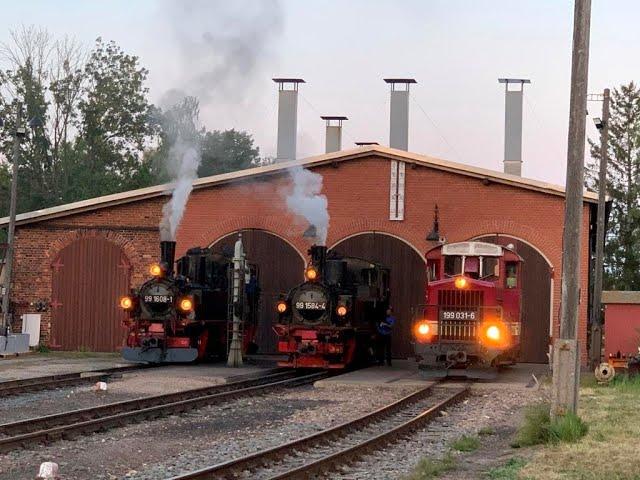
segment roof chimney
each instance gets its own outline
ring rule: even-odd
[[[277,83],[279,88],[278,119],[277,148],[276,161],[296,160],[297,115],[298,83],[305,83],[304,79],[291,78],[273,78],[273,81]]]
[[[345,116],[321,116],[321,119],[326,120],[326,145],[325,152],[328,153],[336,152],[341,150],[342,128],[342,122],[349,119]]]
[[[387,78],[383,80],[391,86],[390,109],[390,139],[389,143],[390,147],[407,151],[408,147],[409,94],[409,85],[417,83],[415,79],[399,78]]]
[[[505,125],[504,148],[504,172],[513,175],[521,176],[522,162],[522,127],[523,105],[523,91],[525,83],[530,83],[530,80],[526,79],[500,78],[498,81],[505,84]],[[509,84],[519,84],[521,88],[514,90],[509,90]]]

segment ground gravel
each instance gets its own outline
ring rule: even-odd
[[[318,431],[356,417],[401,397],[415,390],[416,386],[394,387],[352,387],[330,386],[319,388],[308,386],[288,389],[251,398],[238,399],[223,406],[213,406],[179,416],[174,416],[116,429],[70,441],[64,440],[39,449],[16,451],[0,456],[0,480],[20,480],[33,478],[41,461],[56,461],[59,465],[64,480],[107,479],[123,478],[141,480],[162,479],[280,444]]]

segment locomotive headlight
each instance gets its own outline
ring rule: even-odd
[[[189,312],[193,310],[193,300],[189,298],[182,298],[179,302],[179,307],[181,311],[185,312]]]
[[[420,323],[417,328],[418,335],[419,334],[425,336],[429,334],[430,330],[430,328],[428,324],[424,323]]]
[[[347,314],[348,310],[346,306],[342,305],[341,305],[337,307],[336,311],[337,315],[343,317]]]
[[[414,336],[419,343],[426,343],[431,341],[432,337],[437,334],[437,323],[426,321],[428,320],[423,320],[413,326],[413,332]]]
[[[127,310],[131,309],[133,306],[133,300],[131,297],[127,296],[122,296],[119,303],[122,309]]]
[[[318,275],[318,272],[312,265],[305,270],[305,278],[309,281],[313,281],[317,279]]]
[[[494,341],[499,341],[501,337],[501,333],[499,328],[494,325],[492,325],[487,328],[486,333],[487,338]]]
[[[162,275],[162,269],[160,265],[158,264],[154,264],[150,267],[149,271],[152,276],[158,277]]]
[[[467,285],[467,280],[464,276],[460,276],[456,278],[454,282],[456,288],[460,289],[464,289]]]
[[[276,310],[281,314],[285,313],[287,309],[287,305],[285,301],[279,301],[276,306]]]

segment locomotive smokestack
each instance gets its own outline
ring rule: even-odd
[[[304,79],[290,78],[273,78],[273,81],[277,83],[279,88],[278,117],[277,148],[276,161],[278,162],[296,159],[297,114],[298,94],[298,87],[299,83],[305,83]],[[285,88],[290,84],[292,88]]]
[[[326,261],[327,253],[327,247],[323,245],[314,245],[310,247],[308,252],[311,257],[311,261],[312,265],[316,267],[320,274],[321,279],[324,273]]]
[[[409,93],[409,85],[417,83],[415,79],[403,78],[387,78],[383,80],[391,86],[390,109],[390,135],[389,146],[396,149],[408,151]]]
[[[336,152],[341,150],[342,130],[342,122],[349,119],[345,116],[321,116],[321,119],[326,120],[326,144],[325,153],[329,153]]]
[[[167,274],[172,275],[173,273],[175,257],[175,251],[176,241],[160,241],[161,253],[161,262],[168,264],[168,270]]]
[[[498,83],[505,83],[505,127],[504,150],[504,172],[506,173],[520,176],[522,167],[522,128],[523,106],[523,91],[525,83],[530,83],[529,79],[523,79],[501,78]],[[509,90],[509,84],[520,84],[520,90]]]

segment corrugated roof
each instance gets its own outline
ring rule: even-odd
[[[602,295],[601,300],[603,304],[640,304],[640,291],[602,291]]]
[[[276,163],[271,165],[247,169],[229,173],[201,178],[194,182],[194,189],[204,188],[255,177],[278,174],[294,166],[312,167],[329,163],[345,161],[375,155],[390,159],[403,161],[467,176],[489,180],[493,182],[564,197],[564,187],[540,181],[473,166],[458,163],[378,145],[369,145],[361,147],[297,160]],[[102,208],[171,194],[172,184],[159,185],[80,201],[25,213],[16,216],[17,225],[36,222]],[[584,199],[587,202],[597,203],[597,194],[585,190]],[[0,226],[8,224],[8,217],[0,218]]]

